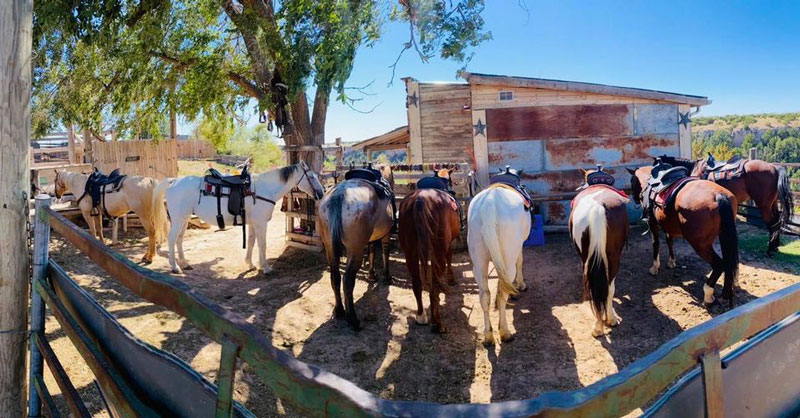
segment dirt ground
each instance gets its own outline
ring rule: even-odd
[[[486,402],[532,398],[544,392],[575,390],[616,372],[679,333],[725,311],[717,305],[710,312],[702,307],[702,277],[711,271],[684,241],[677,241],[678,268],[663,269],[657,277],[649,275],[651,245],[641,228],[633,228],[617,279],[615,308],[623,323],[602,338],[590,337],[593,320],[588,303],[581,302],[580,260],[569,245],[567,234],[548,234],[547,245],[524,250],[524,277],[530,288],[507,313],[517,340],[485,349],[481,342],[482,314],[466,250],[454,254],[454,266],[458,283],[446,293],[443,316],[448,332],[444,337],[430,333],[430,327],[415,324],[413,312],[415,305],[402,255],[394,248],[390,267],[395,282],[390,286],[366,282],[363,270],[355,288],[356,305],[365,329],[357,333],[332,317],[333,300],[327,267],[321,254],[284,247],[284,215],[277,212],[268,229],[268,256],[275,272],[259,278],[255,271],[246,272],[240,227],[222,231],[190,229],[186,234],[186,258],[195,268],[179,277],[212,300],[239,313],[271,339],[274,345],[305,361],[335,373],[384,398],[445,403]],[[137,298],[56,236],[51,251],[54,259],[63,266],[138,338],[177,355],[213,381],[217,372],[221,347],[175,314]],[[766,233],[740,224],[741,255],[740,286],[736,293],[737,306],[799,281],[800,257],[789,255],[767,260],[761,256]],[[106,416],[92,382],[92,375],[51,316],[47,318],[47,332],[59,357],[96,416]],[[240,364],[234,396],[258,416],[294,416],[248,368]],[[116,249],[136,261],[145,251],[146,239],[139,229],[125,234]],[[151,268],[168,273],[165,245]],[[46,381],[54,395],[60,395],[50,375]],[[497,311],[492,310],[492,323],[497,327]],[[497,280],[493,274],[490,286],[494,291]],[[662,245],[662,260],[666,260],[666,245]]]

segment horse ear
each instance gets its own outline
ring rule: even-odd
[[[626,169],[631,175],[635,175],[636,171],[633,169],[626,167]]]
[[[521,177],[524,171],[524,169],[520,169],[517,171],[517,175],[520,177]]]
[[[585,177],[587,173],[587,170],[584,169],[579,167],[580,168],[578,168],[581,174],[581,175]]]

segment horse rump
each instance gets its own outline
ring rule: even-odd
[[[578,248],[582,248],[583,235],[588,234],[588,247],[586,251],[586,257],[583,264],[584,270],[584,299],[590,300],[593,309],[598,318],[602,320],[606,315],[606,305],[609,292],[610,280],[608,272],[609,270],[606,252],[607,236],[607,226],[608,222],[605,208],[600,203],[585,198],[575,210],[576,216],[586,216],[582,223],[586,225],[579,234],[575,234],[572,238]],[[585,213],[581,214],[580,206],[589,205]]]

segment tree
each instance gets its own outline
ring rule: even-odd
[[[235,111],[242,111],[250,99],[257,99],[259,112],[267,112],[272,119],[289,121],[283,137],[288,145],[323,144],[325,120],[331,95],[345,103],[349,100],[345,88],[359,46],[375,44],[386,21],[402,21],[409,25],[409,38],[400,51],[415,50],[424,61],[436,56],[468,63],[472,48],[491,36],[483,28],[484,0],[286,0],[278,2],[261,0],[156,0],[96,2],[86,0],[70,2],[35,2],[34,45],[36,49],[34,99],[37,133],[58,122],[77,123],[99,131],[105,123],[113,123],[118,130],[155,130],[159,116],[173,110],[193,120],[197,115],[230,117]],[[320,169],[322,156],[317,153],[302,156]]]

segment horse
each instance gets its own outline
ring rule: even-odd
[[[738,202],[753,200],[761,213],[762,219],[768,228],[769,238],[766,255],[772,257],[780,245],[780,232],[792,219],[794,207],[793,198],[787,174],[785,168],[778,168],[772,164],[761,160],[751,159],[744,162],[744,171],[741,176],[729,179],[712,180],[729,190],[735,195]],[[666,156],[661,156],[661,160],[665,163],[686,167],[693,176],[702,176],[710,157],[696,160],[691,160]],[[779,201],[784,210],[778,211]]]
[[[711,265],[712,270],[703,287],[704,295],[703,302],[707,308],[715,302],[714,287],[720,276],[724,273],[723,297],[728,299],[730,307],[733,307],[733,286],[738,282],[738,239],[735,221],[737,202],[736,196],[724,187],[708,180],[696,179],[685,184],[664,208],[654,204],[648,222],[653,244],[653,264],[649,273],[656,275],[660,266],[658,228],[663,229],[666,233],[670,256],[668,267],[673,268],[675,264],[673,248],[673,238],[683,236],[699,256]],[[635,170],[627,169],[631,174],[631,186],[634,200],[638,205],[649,196],[643,196],[644,188],[651,176],[653,166],[645,166]],[[721,258],[714,249],[713,244],[718,237],[720,242]]]
[[[296,187],[315,199],[319,199],[323,194],[323,188],[316,174],[304,161],[296,164],[253,175],[251,179],[251,190],[254,195],[245,197],[246,223],[248,227],[248,237],[245,261],[249,270],[256,269],[251,260],[255,241],[258,240],[259,274],[269,274],[272,270],[266,259],[267,225],[272,216],[275,205],[285,194]],[[206,196],[202,191],[205,183],[204,177],[188,176],[177,178],[168,178],[159,183],[153,194],[153,207],[159,208],[154,218],[158,226],[171,222],[168,239],[169,245],[169,263],[173,273],[180,274],[193,268],[186,262],[183,250],[183,238],[190,218],[193,213],[209,224],[217,224],[218,207],[217,197],[210,195]],[[234,216],[223,209],[221,214],[226,225],[233,225]],[[226,208],[228,197],[221,197],[220,207]]]
[[[609,185],[603,184],[590,184],[589,179],[594,173],[606,174],[599,170],[584,171],[587,183],[571,202],[571,211],[568,223],[570,238],[582,262],[584,298],[589,299],[596,321],[591,333],[593,337],[599,337],[605,333],[604,324],[612,328],[621,322],[613,307],[613,300],[615,289],[614,281],[619,269],[622,250],[626,246],[629,227],[629,221],[626,207],[629,200],[623,193]],[[609,176],[613,185],[613,177]]]
[[[167,229],[165,225],[155,222],[154,218],[158,212],[152,204],[152,197],[157,184],[156,180],[148,177],[136,176],[128,176],[123,180],[119,191],[105,193],[105,197],[99,204],[97,216],[91,214],[93,207],[92,198],[84,193],[89,176],[81,173],[75,173],[64,170],[55,170],[54,191],[57,198],[61,198],[66,191],[79,196],[78,205],[84,219],[88,225],[92,236],[97,236],[101,242],[106,242],[103,233],[102,214],[107,213],[110,217],[115,218],[122,216],[132,211],[137,215],[148,236],[148,249],[140,262],[150,265],[156,253],[156,247],[163,241],[167,234]]]
[[[353,178],[339,183],[325,194],[319,203],[316,227],[323,244],[330,269],[332,289],[335,297],[334,318],[345,319],[352,329],[358,331],[360,326],[353,299],[356,275],[362,265],[365,249],[369,249],[370,267],[369,278],[374,281],[374,253],[371,249],[371,243],[380,241],[383,248],[383,270],[384,282],[391,283],[391,276],[389,270],[389,246],[390,234],[394,221],[394,209],[391,196],[381,196],[368,180]],[[339,269],[341,255],[346,255],[347,261],[344,277],[344,305],[342,301],[341,283],[342,279]],[[393,177],[389,165],[382,165],[377,168],[393,188]]]
[[[499,277],[496,292],[496,303],[499,310],[499,326],[501,342],[511,342],[514,337],[508,329],[505,310],[509,297],[527,289],[522,276],[522,245],[530,233],[531,217],[526,208],[526,201],[520,193],[502,184],[493,184],[474,196],[468,208],[468,226],[467,237],[469,253],[473,266],[473,274],[479,289],[479,297],[484,316],[484,346],[494,345],[495,340],[489,316],[490,308],[490,292],[488,288],[488,263],[492,261]]]
[[[439,296],[454,279],[451,265],[452,261],[451,243],[460,235],[461,221],[456,200],[447,191],[434,188],[423,188],[415,191],[404,198],[399,207],[398,224],[398,240],[406,258],[406,266],[412,279],[412,286],[417,305],[416,322],[423,325],[428,323],[428,319],[423,310],[422,297],[423,286],[428,288],[430,299],[430,318],[433,323],[432,332],[445,333],[446,329],[442,323],[439,308]],[[450,171],[441,169],[438,175],[448,182]]]

